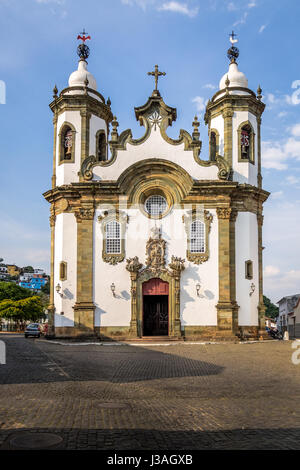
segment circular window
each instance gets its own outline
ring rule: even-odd
[[[159,217],[163,214],[165,213],[168,208],[168,205],[166,200],[163,196],[159,195],[152,195],[146,199],[145,204],[145,209],[148,214],[152,217]]]

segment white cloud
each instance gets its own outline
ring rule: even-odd
[[[262,25],[259,29],[259,33],[261,34],[265,29],[267,25],[266,24]]]
[[[281,190],[276,192],[271,193],[271,197],[274,199],[281,199],[283,195],[283,191]]]
[[[169,11],[178,13],[186,15],[190,17],[194,17],[198,14],[199,8],[197,7],[194,8],[190,8],[187,3],[181,3],[177,1],[168,1],[170,2],[163,3],[161,7],[157,7],[159,11]]]
[[[280,118],[285,117],[288,113],[286,111],[282,111],[278,113],[278,117]]]
[[[234,27],[239,25],[247,23],[246,22],[246,20],[248,16],[248,12],[244,12],[243,16],[233,24]]]
[[[264,277],[272,277],[276,276],[280,273],[280,269],[276,266],[269,265],[265,267],[264,270],[263,275],[264,273]]]
[[[65,2],[65,0],[34,0],[37,2],[35,3],[42,4],[48,4],[53,3],[59,5],[63,5]]]
[[[293,175],[290,175],[286,177],[286,182],[290,185],[294,185],[300,183],[300,178],[298,178]]]
[[[294,125],[291,129],[291,134],[295,137],[300,137],[300,123],[298,123]]]
[[[205,110],[206,103],[204,98],[200,96],[197,96],[192,99],[193,104],[194,103],[196,103],[196,105],[197,111],[201,112]]]
[[[237,9],[236,5],[232,2],[229,2],[227,6],[228,11],[233,11]]]
[[[285,154],[281,144],[278,142],[266,141],[262,141],[262,166],[269,169],[272,168],[278,170],[282,170],[287,169],[287,165],[284,161],[287,159],[287,155]]]
[[[256,2],[257,1],[253,0],[249,3],[248,4],[248,8],[252,8],[257,6]]]
[[[147,6],[152,5],[155,3],[155,0],[121,0],[121,4],[122,3],[125,5],[133,6],[136,5],[144,10],[145,10]]]
[[[214,85],[209,83],[207,84],[206,84],[202,87],[204,88],[212,90],[215,90],[217,87]]]

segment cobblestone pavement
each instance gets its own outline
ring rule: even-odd
[[[152,345],[99,345],[70,343],[63,345],[40,339],[26,339],[22,336],[1,334],[0,339],[5,341],[7,346],[7,365],[0,365],[0,448],[6,448],[11,437],[23,432],[54,432],[63,437],[62,449],[114,449],[118,450],[135,449],[300,449],[300,365],[293,365],[291,359],[292,351],[291,342],[280,341],[246,344],[176,344],[156,346]]]

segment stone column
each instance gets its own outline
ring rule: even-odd
[[[141,337],[142,335],[140,331],[138,331],[137,324],[137,273],[135,270],[134,272],[130,272],[131,284],[131,312],[130,331],[130,335],[134,337],[139,336]]]
[[[89,113],[86,109],[82,109],[80,112],[81,118],[81,160],[80,169],[83,162],[89,155],[89,149],[90,127],[90,123],[91,113]],[[81,174],[80,177],[80,181],[84,179],[83,178]]]
[[[48,331],[47,336],[55,336],[55,315],[54,292],[55,287],[54,284],[54,271],[55,249],[55,223],[56,219],[54,206],[52,203],[50,211],[50,217],[51,239],[51,243],[50,266],[50,302],[48,308]]]
[[[223,110],[222,114],[224,119],[224,157],[227,162],[228,162],[230,169],[231,172],[232,168],[232,147],[233,143],[232,142],[233,138],[232,131],[232,120],[234,113],[232,109],[233,108],[227,108],[227,107]]]
[[[75,213],[77,221],[77,298],[74,307],[74,324],[75,334],[80,335],[94,335],[94,314],[95,308],[93,300],[93,234],[94,208],[92,204],[87,204],[78,209]]]
[[[218,323],[218,329],[222,331],[222,334],[230,335],[236,332],[238,320],[238,306],[235,297],[235,221],[237,213],[228,207],[223,208],[217,208],[217,212],[219,229],[219,300],[217,305]]]
[[[259,294],[258,317],[258,333],[260,340],[267,336],[265,328],[265,306],[263,300],[263,274],[262,251],[263,250],[262,243],[262,230],[263,222],[262,207],[257,214],[258,234],[258,254],[259,288]]]
[[[258,116],[257,119],[257,164],[258,171],[257,176],[257,184],[260,189],[262,188],[262,183],[261,164],[261,117]]]
[[[174,279],[175,302],[175,312],[174,327],[174,331],[172,332],[174,336],[180,337],[181,333],[180,309],[180,277],[181,272],[179,271],[180,272],[175,272]]]
[[[53,152],[53,173],[51,183],[52,181],[52,189],[56,187],[56,163],[57,137],[57,114],[55,111],[55,114],[53,118],[54,129],[54,133]]]

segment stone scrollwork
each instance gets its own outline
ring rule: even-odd
[[[213,215],[206,210],[200,211],[192,210],[187,212],[187,214],[183,216],[183,220],[187,236],[187,250],[186,255],[188,260],[196,264],[201,264],[209,259],[210,254],[209,249],[209,235],[213,218]],[[191,252],[191,224],[197,220],[205,224],[205,235],[204,252]]]
[[[75,211],[75,215],[78,222],[82,221],[83,220],[92,220],[94,217],[94,208],[86,208],[82,207]]]
[[[161,238],[161,234],[159,230],[159,232],[153,233],[153,239],[152,235],[147,242],[146,247],[146,254],[147,258],[146,261],[146,265],[148,269],[154,272],[158,272],[165,267],[165,259],[166,241]]]
[[[93,167],[97,164],[97,160],[95,156],[93,155],[91,155],[84,159],[83,163],[82,161],[81,170],[81,175],[83,176],[84,180],[88,181],[92,179],[93,175],[93,170],[92,172]]]
[[[100,221],[103,238],[102,258],[104,262],[109,263],[107,264],[115,265],[125,260],[125,237],[126,225],[129,219],[128,215],[124,211],[114,210],[103,211],[103,215],[98,216],[99,223]],[[106,224],[112,221],[117,221],[120,225],[120,253],[107,253],[106,246]]]
[[[135,257],[126,259],[126,264],[127,262],[126,268],[129,272],[134,273],[132,272],[136,273],[141,269],[143,265],[139,262],[139,259],[136,255]]]
[[[171,260],[171,264],[170,262],[168,266],[175,274],[179,274],[185,269],[184,262],[185,264],[185,260],[179,257],[176,257],[172,255]]]
[[[231,213],[232,209],[229,207],[224,207],[222,208],[217,208],[217,215],[219,219],[230,219],[231,215]]]

